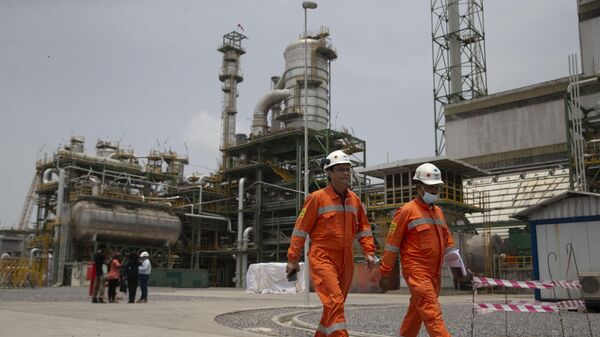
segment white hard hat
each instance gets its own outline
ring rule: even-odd
[[[430,163],[425,163],[416,168],[415,173],[413,180],[419,181],[427,185],[438,185],[444,183],[441,178],[441,171],[434,165]]]
[[[149,253],[147,251],[143,251],[140,255],[140,257],[149,257]]]
[[[332,152],[325,158],[323,169],[325,170],[335,165],[342,164],[351,164],[351,162],[347,154],[340,150],[337,150]]]

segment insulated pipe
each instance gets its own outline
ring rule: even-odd
[[[37,248],[33,248],[32,250],[31,248],[29,259],[29,265],[30,269],[31,269],[33,261],[34,254],[38,252],[40,250]]]
[[[229,218],[214,214],[208,213],[195,214],[189,213],[185,213],[186,216],[191,217],[197,218],[208,219],[226,221],[228,225],[228,232],[231,233],[235,233],[232,229],[231,221]]]
[[[255,108],[252,126],[252,134],[256,136],[266,134],[268,126],[267,117],[268,112],[272,106],[279,103],[291,95],[291,91],[288,89],[284,89],[280,90],[276,89],[268,93],[259,100]]]
[[[254,228],[252,225],[244,230],[243,235],[242,254],[241,252],[242,258],[242,275],[241,273],[242,281],[242,288],[246,288],[246,277],[248,261],[248,253],[247,253],[249,238],[250,233],[253,232]]]
[[[243,236],[243,210],[244,190],[244,186],[246,179],[243,177],[238,180],[238,219],[237,242],[237,249],[238,253],[236,255],[236,272],[235,276],[236,288],[240,288],[242,286],[241,267],[242,264],[241,255],[239,252],[241,252]]]
[[[54,168],[47,168],[43,173],[43,182],[44,184],[49,183],[53,181],[52,176],[53,174],[57,175],[58,173],[58,171]]]
[[[203,189],[203,185],[200,184],[199,187],[199,191],[198,208],[198,212],[201,213],[202,213],[202,207]],[[231,226],[230,224],[231,222],[229,221],[230,230],[231,230]]]
[[[90,176],[89,179],[93,183],[92,186],[92,196],[96,196],[100,194],[100,192],[101,182],[99,178],[94,176]]]
[[[67,231],[68,227],[64,220],[65,216],[63,214],[65,210],[64,201],[64,195],[66,183],[66,173],[65,169],[59,169],[59,178],[57,195],[56,216],[57,221],[60,223],[60,243],[59,247],[57,263],[57,267],[55,268],[56,278],[55,277],[56,282],[52,287],[57,287],[62,286],[63,282],[64,274],[64,261],[66,257],[66,245],[62,245],[66,240]]]
[[[285,89],[284,88],[286,77],[286,72],[284,72],[279,78],[273,89],[277,90],[281,89]]]
[[[588,78],[586,79],[577,81],[569,84],[567,87],[566,91],[570,94],[573,86],[576,85],[584,86],[586,85],[593,84],[598,81],[600,80],[600,76],[596,77]]]

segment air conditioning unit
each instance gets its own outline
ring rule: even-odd
[[[581,291],[582,297],[586,300],[600,300],[600,272],[582,272],[578,274],[581,287]]]

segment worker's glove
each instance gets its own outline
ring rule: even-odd
[[[372,268],[377,262],[377,260],[375,256],[373,255],[365,255],[365,260],[368,269],[372,269]]]
[[[388,291],[391,285],[391,278],[382,276],[379,281],[379,286],[381,290],[382,293],[384,293]]]

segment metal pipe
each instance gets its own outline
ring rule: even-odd
[[[44,184],[52,182],[52,175],[54,174],[58,174],[58,170],[54,168],[49,168],[45,170],[44,169],[43,176],[43,180],[42,180]]]
[[[256,136],[261,135],[266,135],[268,126],[267,118],[267,114],[271,107],[279,103],[291,95],[291,91],[288,89],[283,89],[281,90],[273,90],[268,93],[261,98],[258,102],[255,108],[252,126],[252,134]]]
[[[302,5],[304,9],[304,39],[305,51],[304,74],[304,102],[305,100],[304,109],[304,160],[305,164],[304,179],[304,186],[305,198],[307,198],[309,194],[309,181],[308,148],[308,72],[307,68],[308,58],[308,49],[307,18],[307,9],[317,9],[317,3],[309,1],[304,1]],[[310,238],[308,235],[305,241],[304,250],[305,272],[305,304],[310,304],[309,291],[308,253],[310,245]]]
[[[243,210],[244,190],[244,186],[246,179],[243,177],[238,180],[238,220],[237,243],[237,250],[239,253],[242,247],[243,233]],[[242,261],[240,253],[236,255],[236,272],[235,276],[236,288],[241,288],[242,284],[241,269]]]
[[[274,86],[273,89],[277,90],[279,89],[283,89],[285,85],[286,77],[286,73],[284,70],[284,72],[277,82]]]
[[[64,272],[64,261],[66,257],[66,244],[64,246],[62,242],[66,243],[66,238],[67,237],[63,237],[67,234],[68,225],[63,221],[64,205],[64,193],[66,178],[66,171],[63,169],[59,169],[59,178],[57,195],[56,216],[57,221],[60,223],[60,238],[59,253],[57,261],[57,267],[54,272],[57,273],[56,282],[52,287],[59,287],[63,284]]]
[[[573,86],[574,85],[585,85],[592,84],[600,80],[600,76],[598,77],[589,78],[582,80],[581,80],[571,83],[568,85],[566,90],[569,94],[571,93],[571,89]]]
[[[36,252],[40,250],[37,248],[33,248],[32,250],[31,248],[29,260],[29,265],[30,269],[31,269],[33,261],[33,257]]]
[[[214,214],[208,213],[195,214],[189,213],[185,213],[186,216],[191,217],[207,219],[218,220],[226,221],[228,225],[228,232],[231,233],[235,233],[232,229],[232,225],[230,219],[226,217]]]
[[[242,254],[241,252],[242,258],[242,272],[241,276],[242,280],[242,287],[246,289],[246,277],[248,261],[248,253],[247,253],[249,238],[250,233],[254,231],[254,227],[250,226],[244,230],[243,235]]]
[[[198,213],[202,213],[202,207],[203,189],[203,185],[199,185],[199,191],[198,208]]]

